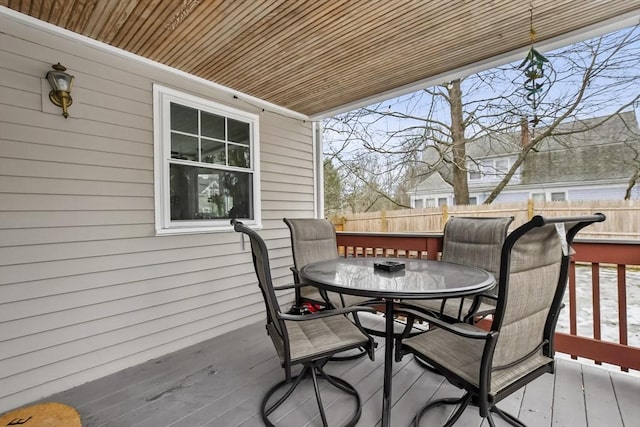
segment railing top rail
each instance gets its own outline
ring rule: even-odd
[[[576,237],[573,242],[584,243],[596,244],[627,245],[640,245],[640,239],[602,239],[584,238],[580,238]]]
[[[400,237],[442,237],[444,232],[387,232],[377,231],[373,232],[357,231],[336,231],[337,235],[349,236],[353,235],[364,236],[377,236]],[[617,245],[636,245],[640,246],[640,239],[604,239],[584,238],[576,237],[573,242],[584,243],[591,243]]]
[[[364,236],[374,236],[397,237],[426,237],[441,238],[444,234],[441,232],[375,232],[353,231],[336,231],[337,235],[349,236],[353,235]]]

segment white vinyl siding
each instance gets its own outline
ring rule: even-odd
[[[263,305],[248,251],[242,249],[236,232],[155,236],[152,84],[157,83],[260,116],[261,191],[262,233],[269,247],[275,284],[290,283],[292,265],[289,233],[281,218],[314,216],[312,124],[259,109],[201,82],[46,31],[0,14],[0,129],[0,413],[13,408],[265,318]],[[63,119],[60,109],[50,104],[44,74],[59,61],[76,77],[68,119]]]

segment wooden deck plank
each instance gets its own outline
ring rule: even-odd
[[[640,405],[638,405],[638,401],[640,398],[640,377],[633,377],[627,374],[621,373],[610,373],[618,405],[623,422],[625,426],[630,426],[637,425],[640,419]]]
[[[502,410],[514,416],[519,417],[521,409],[523,396],[524,395],[525,387],[523,387],[513,393],[500,402],[496,405]],[[506,427],[510,425],[499,416],[496,414],[492,416],[497,427]]]
[[[232,332],[47,398],[76,407],[80,413],[85,427],[111,426],[120,427],[263,426],[259,413],[261,400],[268,389],[285,377],[272,345],[261,324],[254,324]],[[583,426],[605,425],[613,427],[635,425],[640,417],[640,407],[637,403],[640,392],[640,377],[615,372],[565,359],[557,359],[557,375],[544,375],[500,403],[501,408],[515,414],[530,427]],[[394,364],[392,426],[409,426],[416,412],[430,399],[460,396],[462,391],[445,381],[443,377],[425,370],[410,357],[405,356],[402,362]],[[379,340],[375,363],[365,357],[349,362],[330,362],[326,367],[327,372],[345,379],[356,387],[362,398],[362,416],[357,425],[364,427],[379,425],[381,413],[384,349],[383,341]],[[270,417],[278,421],[277,425],[315,427],[321,425],[312,388],[307,384]],[[322,391],[330,425],[341,425],[353,411],[353,402],[325,384]],[[457,422],[455,427],[477,427],[488,425],[480,418],[477,407],[469,407]],[[440,407],[427,412],[420,426],[441,425],[454,408]],[[496,425],[504,425],[501,419],[495,416]]]
[[[90,387],[81,386],[63,393],[75,401],[78,408],[89,408],[93,405],[104,407],[103,398],[118,398],[117,393],[135,393],[134,388],[142,388],[150,392],[147,383],[159,383],[158,379],[169,379],[186,375],[196,366],[200,369],[216,359],[226,363],[224,349],[235,348],[235,351],[243,352],[252,345],[250,341],[263,335],[261,328],[252,327],[239,331],[234,331],[211,340],[189,347],[154,360],[119,372],[92,382]],[[182,362],[186,360],[190,361],[189,365]],[[161,383],[157,385],[158,389],[162,387]]]
[[[170,367],[179,366],[174,372],[166,375],[167,381],[157,381],[160,385],[150,386],[148,380],[138,383],[128,391],[127,396],[122,396],[118,402],[107,409],[93,412],[100,417],[92,419],[92,424],[97,426],[126,425],[130,426],[143,424],[147,418],[160,417],[159,410],[163,413],[163,423],[172,422],[176,413],[194,410],[205,403],[207,395],[209,399],[225,394],[229,388],[233,386],[238,377],[243,378],[247,367],[262,363],[266,357],[274,357],[268,353],[271,343],[263,336],[252,341],[237,341],[237,351],[232,344],[211,349],[208,353],[195,353],[190,357],[174,359],[169,364],[162,359],[155,360],[156,364]],[[201,400],[204,392],[205,401]],[[155,427],[159,424],[149,424]]]
[[[535,380],[526,386],[520,411],[519,418],[523,423],[530,427],[551,427],[554,380],[554,376],[549,374],[545,374]]]
[[[189,389],[182,389],[176,391],[171,402],[160,402],[159,406],[147,406],[144,416],[144,421],[134,424],[137,427],[153,427],[183,422],[185,417],[197,413],[202,413],[203,408],[210,407],[216,415],[226,411],[233,410],[243,397],[250,396],[255,393],[255,386],[264,387],[282,379],[276,375],[280,368],[279,359],[275,356],[253,368],[247,367],[246,374],[234,374],[222,379],[211,376],[204,377]],[[233,400],[228,399],[228,395],[233,395]],[[200,424],[189,422],[191,426]]]
[[[582,367],[585,397],[585,404],[587,413],[587,417],[590,425],[605,425],[609,427],[623,427],[621,416],[618,407],[609,372],[601,368],[586,365]],[[640,394],[638,398],[640,402]]]
[[[292,397],[270,416],[271,420],[287,425],[312,425],[320,420],[314,393],[310,384],[299,386],[301,392],[296,391],[296,395]],[[376,350],[376,360],[372,363],[366,356],[356,360],[339,362],[331,362],[324,368],[327,373],[344,379],[353,385],[359,392],[362,398],[360,382],[374,372],[380,370],[384,355],[384,345],[382,340],[378,340],[378,346]],[[350,398],[342,400],[345,396],[336,392],[322,380],[320,386],[324,405],[331,424],[333,425],[332,417],[344,415],[346,418],[353,409],[353,404]],[[239,425],[250,425],[261,418],[259,414],[255,414],[252,418],[244,420]],[[219,425],[236,425],[228,419],[218,419]],[[285,378],[282,372],[281,377],[270,384],[269,388],[277,382]],[[344,408],[331,407],[337,402],[341,403]]]
[[[434,395],[442,386],[445,381],[443,377],[427,370],[423,368],[416,362],[412,360],[411,364],[420,370],[416,381],[404,392],[400,398],[392,408],[392,418],[394,425],[407,426],[411,423],[415,415]]]
[[[586,413],[583,389],[582,372],[582,365],[564,360],[557,360],[556,366],[554,396],[552,411],[553,411],[553,426],[582,427],[587,427]]]

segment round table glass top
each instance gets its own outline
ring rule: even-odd
[[[300,274],[304,281],[325,290],[354,295],[384,298],[439,298],[469,295],[491,289],[496,283],[493,275],[481,269],[460,264],[427,260],[399,258],[340,258],[333,260],[324,261],[308,264],[302,268]],[[405,263],[405,268],[392,273],[374,268],[374,263],[383,263],[388,261]]]

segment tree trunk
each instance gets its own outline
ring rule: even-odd
[[[633,187],[635,186],[637,182],[640,177],[640,168],[637,168],[632,176],[629,181],[628,184],[627,188],[625,192],[624,200],[631,200],[632,192]]]
[[[462,107],[462,102],[461,81],[458,79],[451,82],[448,88],[450,106],[452,139],[453,173],[453,186],[454,190],[455,204],[461,205],[465,205],[469,203],[469,194],[467,177],[466,158],[466,151],[465,128]]]

